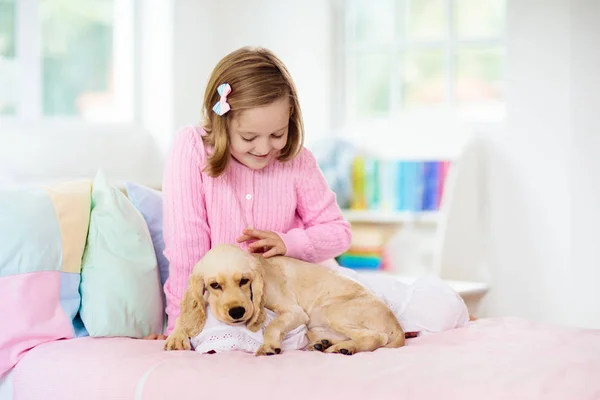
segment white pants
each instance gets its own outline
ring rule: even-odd
[[[469,320],[469,314],[465,303],[457,292],[437,277],[431,276],[420,278],[410,285],[401,282],[392,276],[381,274],[358,274],[354,270],[332,265],[326,265],[348,277],[357,281],[385,301],[396,316],[405,332],[417,332],[421,335],[444,331],[465,326]],[[262,329],[253,333],[244,326],[231,326],[217,320],[207,306],[207,319],[203,331],[197,336],[192,339],[192,345],[196,351],[204,353],[212,351],[219,352],[238,350],[255,353],[263,342],[264,328],[276,315],[268,309],[266,323]],[[308,344],[306,336],[307,328],[303,324],[287,334],[282,343],[282,350],[295,350],[304,349]]]

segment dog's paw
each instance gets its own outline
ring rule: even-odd
[[[279,354],[282,352],[281,347],[281,345],[279,345],[273,346],[266,343],[264,343],[258,350],[257,349],[256,356],[261,356],[265,355],[269,356],[272,355]]]
[[[166,340],[164,347],[164,349],[168,351],[177,350],[191,350],[191,345],[188,337],[183,334],[179,334],[175,333],[170,335]]]
[[[327,339],[323,339],[313,343],[312,343],[307,346],[307,350],[310,351],[318,351],[322,352],[326,350],[331,346],[334,344],[329,340]]]
[[[351,355],[355,354],[357,349],[356,348],[352,343],[348,342],[343,342],[336,345],[331,346],[325,350],[325,352],[330,353],[337,353],[345,355]]]

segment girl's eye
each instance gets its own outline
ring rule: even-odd
[[[240,287],[246,285],[249,281],[248,279],[244,278],[240,280]]]
[[[285,135],[283,134],[279,135],[273,135],[271,136],[276,139],[280,139]]]
[[[251,142],[256,138],[248,138],[250,139],[242,137],[242,139],[246,142]]]
[[[216,290],[222,289],[221,288],[221,287],[218,283],[214,282],[216,283],[212,283],[210,284],[211,288],[212,288]]]

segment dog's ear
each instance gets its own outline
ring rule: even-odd
[[[252,300],[254,312],[250,320],[248,321],[247,326],[250,331],[255,332],[261,329],[266,319],[264,288],[264,275],[265,271],[262,262],[262,256],[253,257],[253,279],[251,285]]]
[[[203,276],[195,271],[190,277],[188,285],[180,305],[181,311],[178,318],[179,326],[186,334],[188,337],[192,338],[198,335],[202,330],[204,326],[206,318],[206,306],[203,295],[205,288]]]

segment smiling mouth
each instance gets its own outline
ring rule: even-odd
[[[268,153],[264,155],[257,155],[252,153],[248,153],[257,158],[264,159],[268,157],[269,153]]]

